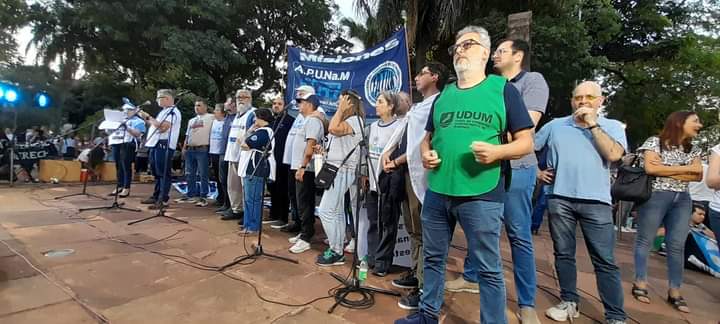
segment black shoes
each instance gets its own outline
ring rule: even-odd
[[[418,287],[419,282],[418,280],[412,272],[408,272],[407,274],[400,278],[392,281],[392,285],[399,288],[406,289],[414,289]]]
[[[140,202],[142,204],[154,204],[156,203],[156,199],[152,197],[145,199]]]
[[[403,309],[410,310],[417,310],[419,306],[420,299],[421,293],[420,289],[414,289],[407,295],[402,297],[398,302],[398,306]]]
[[[282,232],[291,233],[299,233],[301,230],[301,226],[297,223],[292,223],[294,224],[285,227],[281,229]]]

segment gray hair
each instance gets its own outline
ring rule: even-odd
[[[168,89],[160,89],[158,90],[157,91],[157,96],[166,96],[170,97],[174,99],[174,93],[172,90]]]
[[[240,89],[236,91],[236,96],[240,94],[246,94],[252,98],[252,91],[251,91],[248,89]]]
[[[484,47],[489,50],[491,49],[491,39],[488,32],[485,28],[479,26],[473,25],[468,25],[460,30],[456,35],[456,40],[466,34],[470,33],[474,33],[479,35],[479,43]]]

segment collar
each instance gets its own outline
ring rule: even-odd
[[[509,80],[511,83],[515,83],[517,82],[524,77],[527,73],[525,70],[521,70],[519,74],[518,74],[513,78]]]

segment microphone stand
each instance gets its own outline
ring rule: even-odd
[[[91,210],[110,210],[117,209],[134,212],[140,212],[141,210],[133,208],[124,207],[124,202],[119,204],[118,200],[120,189],[119,183],[120,179],[116,179],[116,186],[114,194],[113,203],[109,206],[105,206],[85,208],[80,208],[79,211],[80,212]],[[121,126],[123,129],[123,136],[122,134],[123,142],[120,148],[120,161],[116,161],[116,165],[119,165],[120,169],[124,169],[125,155],[128,154],[126,146],[127,143],[124,142],[127,132],[127,122],[131,119],[129,118],[118,126],[118,130]],[[85,192],[85,188],[87,181],[87,176],[84,181],[83,192]],[[55,199],[63,198],[61,197],[56,197]]]
[[[168,116],[173,116],[170,120],[170,126],[168,130],[168,134],[167,147],[165,152],[163,174],[161,184],[160,195],[168,182],[172,176],[171,174],[170,177],[166,176],[168,172],[168,166],[172,163],[172,159],[169,159],[170,144],[172,141],[172,129],[175,122],[175,111],[173,111],[178,106],[174,106],[167,115],[166,114],[160,124],[166,120]],[[166,218],[181,223],[188,224],[188,221],[173,217],[165,214],[166,208],[164,203],[160,201],[160,207],[155,215],[128,223],[128,225],[132,225],[156,218]],[[163,199],[159,195],[158,199]],[[159,127],[154,130],[157,132]],[[150,138],[154,133],[147,137]],[[178,103],[180,102],[180,98],[178,98]]]
[[[373,294],[378,293],[392,296],[401,297],[400,293],[394,291],[362,285],[359,279],[358,267],[359,263],[358,251],[357,247],[359,239],[359,215],[353,215],[353,220],[356,238],[354,242],[353,260],[351,268],[351,274],[349,279],[337,273],[332,272],[329,274],[345,287],[338,289],[335,295],[335,302],[327,312],[332,313],[338,305],[349,308],[358,299],[351,299],[347,297],[352,293],[359,294],[368,300],[368,308],[374,304],[374,299]],[[368,166],[368,175],[378,184],[376,175],[368,154],[368,148],[362,120],[360,130],[362,136],[361,141],[357,144],[360,148],[360,154],[364,155],[364,159]],[[360,162],[356,167],[356,189],[358,193],[358,197],[356,200],[356,212],[359,214],[362,200],[366,199],[367,192],[363,190],[359,179],[360,171]],[[360,114],[356,110],[356,115],[360,119]],[[378,193],[380,193],[380,189],[378,185]],[[362,110],[362,107],[357,108]]]
[[[259,203],[260,215],[260,223],[259,230],[257,235],[258,243],[253,253],[240,257],[231,262],[219,267],[219,271],[223,271],[226,269],[249,259],[255,259],[262,256],[266,256],[275,259],[289,262],[299,264],[297,260],[264,252],[262,245],[262,218],[263,202]],[[263,164],[269,158],[271,146],[276,134],[276,131],[281,125],[287,115],[287,105],[279,121],[275,126],[273,133],[268,142],[263,149],[262,155],[259,161],[258,166]],[[265,187],[265,179],[263,176],[262,184],[263,192]],[[254,176],[258,169],[256,166],[251,176]]]

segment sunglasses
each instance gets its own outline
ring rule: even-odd
[[[448,48],[448,53],[450,56],[454,56],[454,55],[459,48],[462,48],[463,52],[468,50],[473,46],[478,45],[484,47],[486,47],[485,46],[478,42],[472,39],[470,39],[457,44],[453,45]]]
[[[581,101],[584,99],[588,100],[589,101],[593,101],[599,98],[600,98],[600,96],[590,95],[577,95],[579,96],[574,96],[572,99],[575,101]]]

